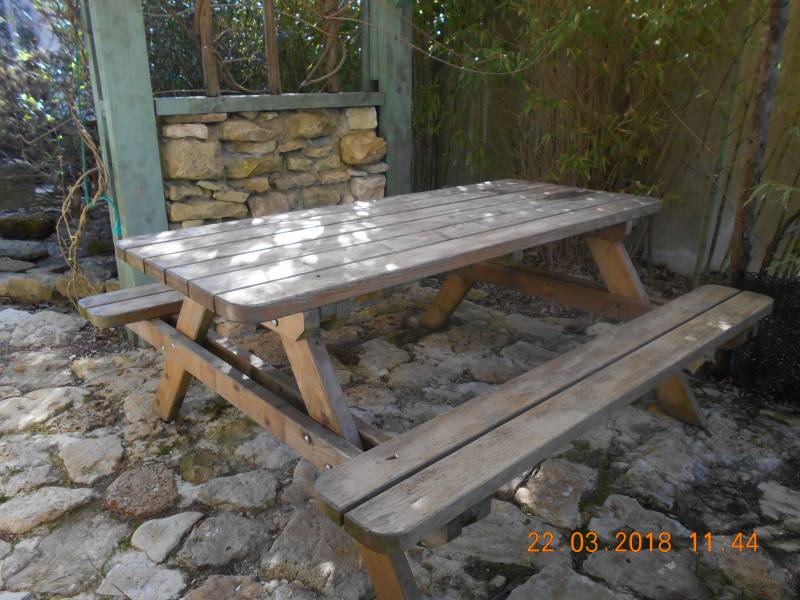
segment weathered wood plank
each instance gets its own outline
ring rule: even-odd
[[[272,223],[281,223],[293,220],[320,217],[331,214],[346,213],[355,209],[370,214],[384,205],[405,202],[429,201],[433,200],[438,201],[454,196],[460,196],[478,193],[490,195],[529,187],[547,185],[517,180],[500,180],[400,196],[373,201],[360,201],[350,205],[328,206],[273,215],[218,223],[184,229],[164,231],[154,234],[127,237],[116,241],[116,247],[122,251],[144,246],[173,241]]]
[[[177,291],[171,290],[141,296],[115,302],[102,304],[87,308],[81,305],[81,311],[91,323],[98,327],[115,327],[138,321],[162,317],[173,314],[178,313],[185,297]],[[143,286],[137,286],[123,291],[131,291]],[[95,295],[95,302],[101,301]]]
[[[523,193],[511,195],[484,197],[451,205],[445,204],[423,209],[335,223],[297,230],[287,229],[278,233],[253,235],[259,228],[251,228],[246,235],[241,229],[236,236],[219,238],[208,236],[205,240],[193,242],[190,249],[146,258],[144,262],[146,271],[153,277],[167,282],[174,287],[194,278],[253,267],[284,259],[324,252],[330,249],[341,250],[348,247],[467,221],[492,213],[506,213],[530,204]]]
[[[209,351],[160,320],[153,320],[129,324],[128,328],[157,348],[169,348],[171,356],[197,379],[231,403],[298,453],[321,469],[340,464],[362,453],[362,451],[315,421],[249,377],[241,373]]]
[[[348,512],[345,517],[345,529],[362,544],[378,552],[393,552],[416,543],[429,531],[448,522],[496,489],[516,473],[536,464],[576,437],[619,407],[636,399],[653,387],[679,372],[681,367],[745,330],[771,310],[771,300],[763,295],[743,292],[620,359],[611,365],[525,412]]]
[[[491,430],[625,356],[737,294],[736,290],[718,286],[705,286],[654,310],[515,379],[490,394],[470,400],[444,415],[435,418],[373,450],[337,470],[336,474],[322,474],[317,489],[326,513],[338,523],[347,511]]]
[[[172,421],[177,415],[191,380],[191,374],[187,369],[171,351],[167,351],[165,358],[163,370],[155,397],[155,408],[163,421]],[[202,341],[213,320],[214,313],[196,302],[188,298],[183,298],[176,326],[177,331],[193,341]]]
[[[155,115],[162,116],[231,112],[295,110],[322,108],[338,108],[368,106],[381,106],[384,102],[384,94],[380,92],[343,92],[341,93],[290,93],[278,95],[255,94],[251,95],[227,95],[215,97],[195,96],[154,98]]]
[[[480,263],[465,268],[464,272],[470,274],[479,280],[495,284],[548,301],[620,320],[626,320],[643,314],[653,309],[651,304],[612,293],[590,281],[540,271],[529,267],[505,265],[490,263]]]
[[[607,203],[605,199],[585,196],[576,196],[566,200],[555,202],[528,200],[504,203],[499,207],[483,209],[466,220],[463,213],[448,214],[417,221],[392,229],[384,239],[367,239],[360,243],[349,245],[339,236],[323,244],[327,249],[298,257],[252,265],[215,275],[203,276],[188,281],[188,295],[208,306],[218,294],[263,283],[274,282],[304,273],[318,272],[331,267],[337,267],[361,260],[371,259],[405,250],[416,249],[434,243],[466,235],[493,230],[504,225],[536,220]],[[168,283],[180,289],[184,288],[176,280],[176,271],[168,273]],[[297,251],[313,250],[313,243],[299,243]],[[268,255],[263,261],[272,261]],[[375,237],[380,237],[383,232],[379,232]]]
[[[79,306],[83,309],[88,310],[100,306],[128,300],[141,298],[149,295],[172,291],[172,287],[157,283],[148,284],[95,295],[86,297],[79,300]]]
[[[403,552],[387,554],[373,552],[368,547],[358,544],[358,548],[364,564],[379,600],[418,600],[420,595],[409,564]]]
[[[486,231],[486,223],[478,222],[453,226],[451,231],[438,231],[449,238],[438,242],[429,233],[421,234],[431,238],[428,245],[333,267],[315,272],[313,277],[304,274],[219,294],[214,299],[213,305],[217,313],[231,320],[243,322],[260,322],[389,287],[494,258],[520,250],[583,233],[590,230],[654,213],[659,207],[658,201],[633,198],[623,198],[599,206],[561,214],[555,219],[541,219],[524,223],[507,224]],[[194,298],[196,291],[190,289],[190,296]],[[499,217],[496,224],[506,217]]]
[[[221,358],[242,373],[276,394],[284,398],[296,408],[305,412],[305,406],[299,389],[293,379],[258,357],[243,349],[238,347],[226,338],[220,336],[212,331],[208,331],[206,342],[209,349],[217,356]],[[364,448],[372,448],[394,437],[374,426],[356,415],[351,414],[360,435]]]
[[[475,278],[469,270],[463,269],[450,274],[420,319],[421,324],[431,329],[438,329],[445,323],[471,289]]]

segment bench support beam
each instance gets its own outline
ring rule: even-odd
[[[319,324],[318,314],[298,313],[264,325],[278,332],[280,336],[308,414],[315,420],[341,436],[356,447],[362,448],[360,435],[350,412],[346,405],[343,392],[336,377],[336,373],[318,330]]]
[[[170,352],[166,352],[164,368],[155,397],[155,408],[162,421],[172,421],[177,415],[191,380],[191,375],[181,363],[172,358]],[[202,341],[213,320],[214,313],[193,300],[186,297],[182,304],[176,327],[177,331],[194,341]]]
[[[403,551],[386,554],[376,552],[357,542],[358,548],[377,596],[378,600],[416,600],[421,597],[407,559]]]
[[[431,329],[438,329],[446,322],[470,290],[475,280],[465,268],[451,273],[421,318],[421,324]]]
[[[584,237],[609,292],[649,305],[649,298],[622,241],[622,230],[617,226],[598,231],[596,235],[588,235]],[[683,375],[679,374],[667,380],[658,386],[656,392],[660,408],[667,414],[683,422],[696,426],[703,426],[704,420],[688,381]]]

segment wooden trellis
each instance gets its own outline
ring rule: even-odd
[[[363,0],[362,17],[369,32],[364,38],[361,92],[231,96],[218,95],[218,73],[203,73],[209,85],[209,96],[154,99],[151,86],[144,23],[141,0],[81,0],[88,27],[90,66],[101,146],[111,179],[112,192],[119,208],[121,237],[164,231],[168,226],[159,156],[156,117],[165,115],[367,106],[377,106],[379,114],[379,134],[387,141],[387,195],[409,193],[411,184],[411,0]],[[119,266],[120,283],[126,288],[147,281],[123,262]],[[276,53],[274,38],[265,30],[267,55]],[[269,84],[271,93],[279,92],[279,83],[273,71]],[[205,7],[210,11],[210,1],[198,0]]]

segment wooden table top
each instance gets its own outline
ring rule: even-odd
[[[256,323],[315,308],[579,234],[649,215],[660,209],[657,199],[514,180],[502,180],[392,197],[383,200],[317,208],[121,239],[116,244],[117,255],[128,263],[228,319],[241,322]]]

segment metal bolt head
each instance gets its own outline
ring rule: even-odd
[[[311,442],[311,437],[307,434],[303,434],[303,439],[306,443],[310,444]]]
[[[325,467],[326,470],[331,470],[333,468],[331,464],[326,464]]]
[[[271,325],[274,326],[278,326],[278,321],[277,319],[273,319],[271,322]]]

